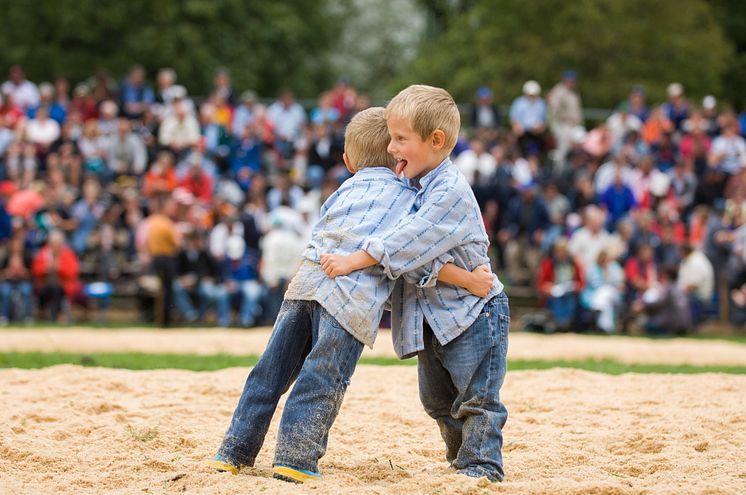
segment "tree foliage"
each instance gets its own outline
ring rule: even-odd
[[[478,0],[469,10],[451,21],[443,36],[425,43],[411,68],[398,83],[402,86],[414,81],[427,82],[448,88],[459,100],[471,99],[475,88],[486,84],[492,87],[498,100],[507,102],[520,93],[522,83],[533,78],[547,88],[557,81],[562,71],[570,68],[579,71],[582,94],[586,105],[608,107],[615,105],[626,96],[633,84],[644,84],[653,100],[662,100],[667,83],[681,81],[689,95],[718,94],[732,51],[713,15],[709,4],[702,0],[668,0],[657,2],[637,0]]]
[[[723,92],[724,96],[740,110],[746,107],[746,95],[743,90],[746,86],[746,3],[742,0],[713,0],[711,4],[715,17],[729,40],[733,43],[736,52],[729,64],[724,77]]]
[[[336,43],[344,9],[330,9],[331,0],[289,0],[279,1],[247,0],[133,0],[112,2],[95,0],[38,0],[34,2],[0,0],[0,9],[3,13],[3,28],[0,32],[0,67],[21,62],[31,80],[49,80],[60,73],[75,81],[87,78],[97,69],[105,68],[115,75],[122,75],[135,62],[145,65],[151,75],[160,67],[172,67],[191,92],[204,92],[209,88],[214,68],[227,67],[231,72],[235,86],[240,89],[253,88],[265,95],[274,95],[279,88],[291,88],[303,95],[314,95],[334,79],[327,62],[329,51]]]

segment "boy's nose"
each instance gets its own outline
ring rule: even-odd
[[[393,155],[393,140],[390,140],[388,145],[387,147],[387,151],[388,153]]]

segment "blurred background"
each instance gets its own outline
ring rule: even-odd
[[[448,88],[462,109],[462,133],[452,158],[473,186],[492,244],[493,269],[506,284],[516,325],[535,331],[643,332],[657,334],[742,332],[746,316],[746,111],[746,4],[738,1],[528,0],[169,1],[151,2],[38,1],[32,9],[23,3],[1,0],[3,27],[0,38],[0,254],[0,320],[1,324],[153,322],[160,325],[271,326],[322,203],[348,176],[341,160],[345,124],[359,110],[385,101],[412,82]]]

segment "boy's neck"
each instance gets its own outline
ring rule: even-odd
[[[421,179],[440,166],[448,157],[448,155],[444,155],[438,162],[428,166],[416,177],[418,180]]]

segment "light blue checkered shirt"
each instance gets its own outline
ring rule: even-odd
[[[394,277],[389,278],[382,267],[378,265],[332,279],[327,276],[319,264],[321,254],[328,253],[347,255],[360,250],[366,238],[383,235],[408,215],[412,214],[417,191],[398,178],[391,170],[381,167],[361,169],[331,195],[321,208],[321,217],[312,232],[312,238],[303,255],[301,266],[291,282],[285,295],[286,299],[318,301],[354,338],[371,347],[375,340],[384,305],[388,299],[395,285]],[[402,278],[421,285],[431,284],[442,266],[452,259],[445,254],[420,268],[407,274]]]
[[[425,265],[442,256],[446,256],[458,266],[471,271],[476,267],[490,262],[487,253],[489,243],[479,207],[467,181],[447,157],[440,165],[420,179],[420,187],[415,200],[416,213],[404,218],[392,229],[384,235],[372,236],[364,242],[363,249],[380,262],[387,276],[394,279],[406,272]],[[398,282],[392,296],[392,334],[395,350],[400,358],[408,357],[423,349],[423,314],[439,342],[444,345],[457,337],[472,325],[487,301],[503,291],[503,285],[496,276],[490,292],[485,299],[474,296],[465,289],[443,283],[436,284],[436,276],[421,280],[417,285]]]

